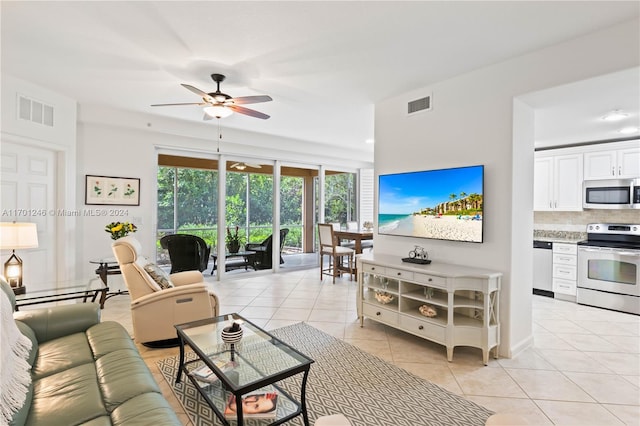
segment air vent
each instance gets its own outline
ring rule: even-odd
[[[32,99],[22,95],[18,95],[18,115],[19,119],[28,121],[50,127],[54,127],[54,107]]]
[[[431,96],[427,96],[423,98],[408,102],[408,108],[407,113],[410,115],[418,112],[430,110],[431,108]]]

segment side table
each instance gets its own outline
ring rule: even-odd
[[[225,265],[225,271],[244,267],[247,271],[249,266],[255,270],[255,265],[254,261],[255,259],[256,251],[248,251],[240,251],[236,253],[225,253],[225,259],[229,259],[234,258],[241,257],[244,259],[240,261],[234,261],[233,263]],[[217,261],[218,257],[217,254],[210,254],[213,259],[213,266],[211,272],[211,276],[217,268]]]
[[[90,296],[91,302],[95,302],[99,294],[100,296],[99,305],[103,310],[109,288],[101,283],[97,282],[97,278],[92,278],[88,283],[84,284],[80,281],[60,283],[52,283],[51,288],[43,290],[28,291],[15,297],[16,303],[15,309],[18,311],[20,307],[24,306],[54,302],[77,299],[82,299],[85,304]]]
[[[89,263],[99,265],[95,271],[95,272],[100,278],[104,286],[108,288],[108,284],[107,280],[109,275],[120,275],[121,271],[118,263],[115,257],[108,257],[102,258],[89,260]],[[104,296],[104,301],[102,301],[101,306],[102,307],[105,301],[110,298],[114,296],[123,295],[127,295],[130,293],[126,290],[117,289],[117,291],[107,292]]]

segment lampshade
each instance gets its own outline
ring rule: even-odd
[[[33,248],[38,248],[38,243],[37,228],[35,223],[0,222],[0,249],[7,249],[11,250]]]
[[[220,105],[216,105],[214,106],[210,106],[203,109],[206,114],[212,117],[218,118],[222,118],[227,117],[233,113],[234,112],[230,109],[226,107]]]

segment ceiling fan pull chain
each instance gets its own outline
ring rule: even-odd
[[[220,125],[220,118],[217,118],[218,132],[218,141],[217,152],[220,153],[220,142],[222,138],[222,135]]]

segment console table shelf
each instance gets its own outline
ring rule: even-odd
[[[434,262],[428,265],[405,263],[397,256],[368,253],[358,258],[358,285],[357,306],[361,327],[365,317],[446,346],[448,360],[453,361],[453,351],[456,346],[470,346],[480,348],[483,354],[483,363],[487,365],[490,352],[497,358],[500,339],[499,306],[499,295],[502,273],[464,266]],[[426,306],[437,315],[430,317],[421,314],[419,308]],[[386,293],[387,303],[382,303],[375,298],[382,292]]]

